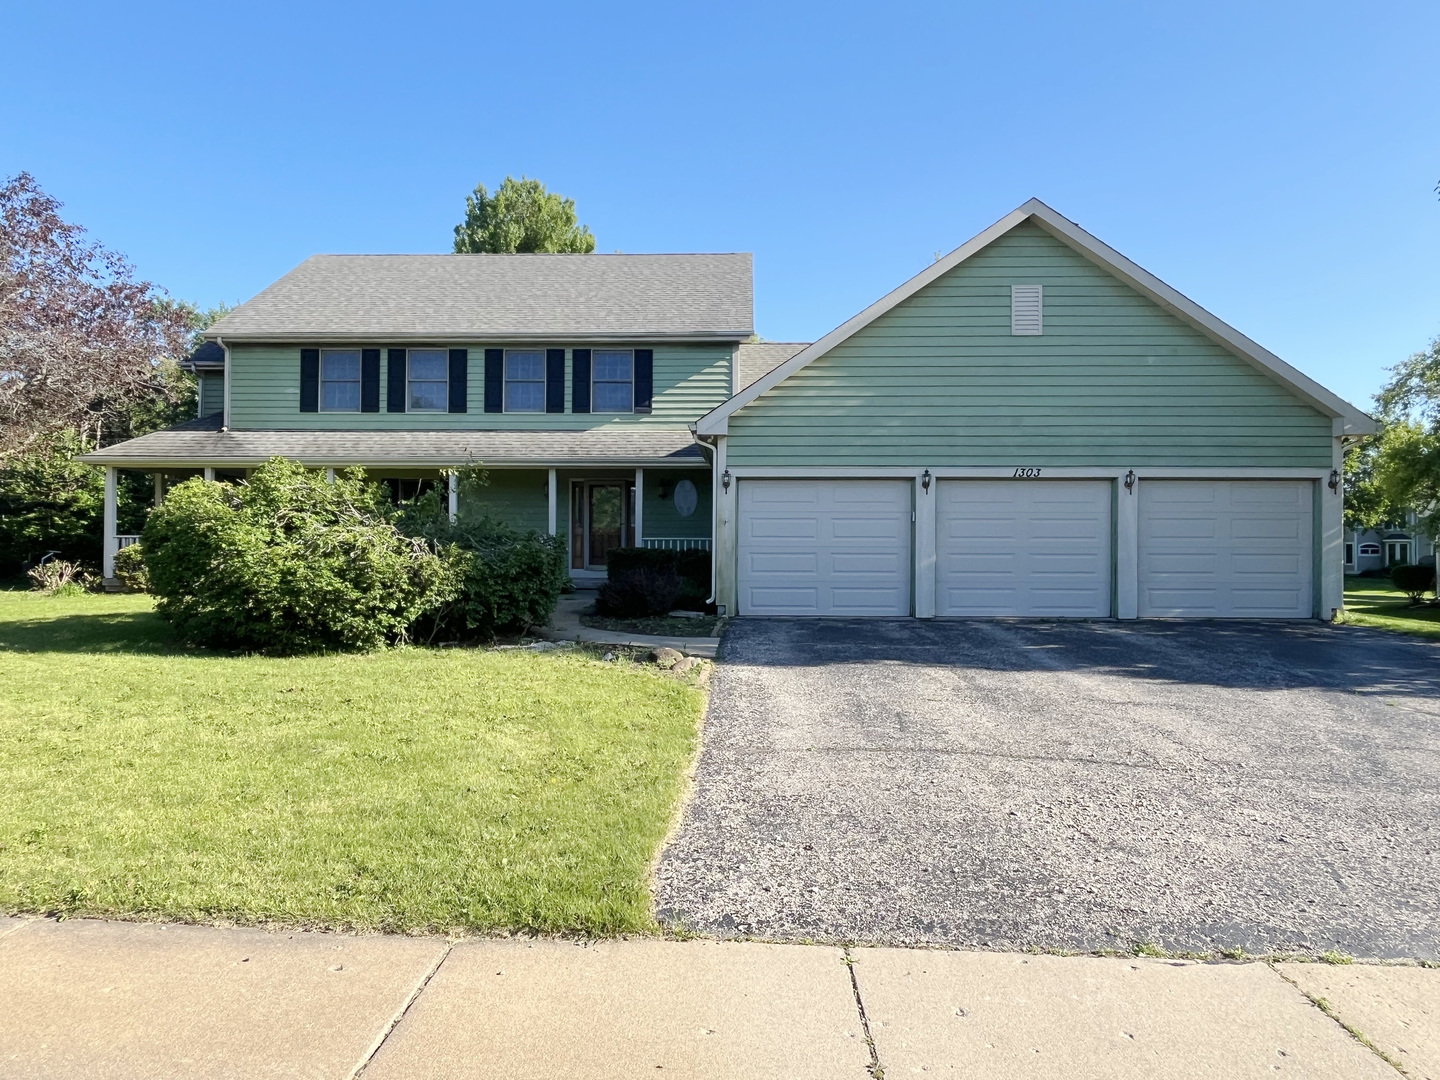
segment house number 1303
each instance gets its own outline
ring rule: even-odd
[[[1016,468],[1013,474],[1014,478],[1039,478],[1041,474],[1041,468]]]

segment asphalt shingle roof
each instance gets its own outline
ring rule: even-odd
[[[466,340],[708,338],[739,340],[753,332],[752,256],[740,254],[315,255],[210,327],[206,336],[230,339],[349,339],[462,341]]]
[[[134,468],[157,467],[253,467],[273,456],[283,456],[312,466],[453,467],[468,465],[610,465],[643,466],[667,464],[703,465],[706,460],[687,429],[603,428],[580,431],[222,431],[219,413],[95,451],[80,458],[90,463]]]
[[[737,367],[736,391],[743,389],[807,347],[810,343],[747,342],[739,345],[736,361]]]

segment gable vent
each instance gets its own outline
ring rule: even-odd
[[[1011,285],[1011,327],[1012,335],[1036,336],[1043,334],[1043,285]]]

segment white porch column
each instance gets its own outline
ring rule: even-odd
[[[1116,617],[1120,619],[1134,619],[1138,617],[1138,574],[1139,540],[1138,505],[1141,495],[1141,484],[1138,480],[1127,490],[1123,477],[1117,481],[1116,546]]]
[[[548,533],[552,536],[557,535],[558,514],[557,471],[554,467],[548,470],[547,492],[548,504]]]
[[[105,469],[105,480],[103,522],[103,577],[107,579],[114,577],[115,557],[118,550],[117,529],[117,469],[108,465]]]
[[[165,474],[157,472],[153,475],[154,491],[154,505],[158,506],[162,504],[164,500],[165,490]]]
[[[459,473],[451,472],[448,478],[448,510],[449,520],[453,523],[457,520],[458,514]]]
[[[643,530],[644,468],[636,468],[635,473],[635,519],[634,523],[635,533],[635,547],[644,547]]]
[[[914,478],[914,574],[915,615],[919,618],[934,618],[936,607],[936,481],[928,476],[928,472]]]
[[[203,476],[206,481],[215,481],[215,469],[212,467],[205,467],[203,470]]]
[[[334,467],[327,467],[326,472],[326,478],[328,483],[333,484],[335,483],[335,471]]]

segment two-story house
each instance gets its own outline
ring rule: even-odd
[[[754,344],[750,255],[315,256],[214,325],[197,363],[202,417],[86,456],[108,469],[106,575],[121,538],[114,536],[114,469],[169,475],[237,476],[275,454],[325,469],[360,466],[405,496],[460,465],[486,468],[485,509],[515,524],[565,536],[575,578],[596,579],[617,545],[711,548],[716,602],[738,615],[1181,617],[1329,618],[1342,603],[1344,544],[1340,466],[1344,441],[1373,432],[1372,419],[1034,199],[811,345]]]

